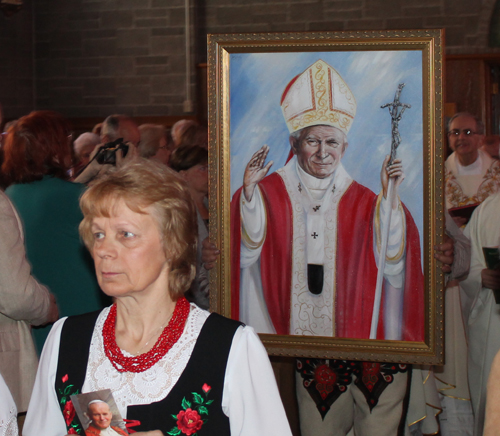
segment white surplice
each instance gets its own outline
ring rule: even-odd
[[[467,298],[463,305],[469,346],[468,369],[471,400],[475,416],[474,435],[479,436],[483,433],[487,381],[493,359],[500,348],[500,304],[496,304],[493,291],[482,286],[481,271],[487,268],[483,252],[483,247],[498,247],[500,236],[500,192],[487,198],[475,211],[464,233],[470,238],[472,250],[471,264],[468,278],[461,283],[461,288]]]

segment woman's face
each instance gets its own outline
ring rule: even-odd
[[[187,184],[189,188],[197,192],[204,193],[206,196],[208,193],[208,162],[203,164],[198,164],[186,170],[181,171],[183,177]]]
[[[101,288],[107,295],[115,297],[127,296],[139,293],[143,295],[157,291],[163,293],[168,291],[168,275],[169,267],[162,243],[162,239],[152,207],[145,208],[145,214],[137,213],[128,208],[124,201],[120,200],[111,210],[112,216],[108,218],[104,217],[97,217],[93,219],[91,228],[94,237],[93,254],[98,282]]]

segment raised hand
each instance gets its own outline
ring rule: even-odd
[[[128,162],[139,156],[139,153],[137,148],[134,144],[130,142],[126,142],[126,145],[128,145],[128,151],[126,156],[124,158],[122,149],[117,150],[116,153],[116,167],[119,168],[124,165]]]
[[[244,195],[247,201],[251,201],[255,187],[258,183],[264,179],[272,165],[273,161],[264,166],[269,150],[269,146],[265,145],[255,153],[253,155],[246,167],[243,182],[243,189]]]

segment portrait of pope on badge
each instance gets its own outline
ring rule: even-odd
[[[411,52],[372,52],[333,53],[237,54],[231,58],[231,316],[253,327],[258,333],[414,341],[424,342],[424,279],[421,260],[423,223],[422,176],[422,91],[421,60]],[[398,154],[391,158],[391,144]]]

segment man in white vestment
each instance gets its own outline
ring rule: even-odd
[[[468,113],[463,112],[456,114],[450,119],[448,133],[449,146],[454,151],[448,158],[445,163],[446,206],[459,226],[467,224],[468,218],[459,212],[461,208],[478,205],[490,195],[498,191],[500,186],[500,161],[494,159],[487,153],[480,148],[482,143],[484,128],[482,122],[474,116]]]
[[[445,162],[445,184],[446,206],[458,226],[465,226],[474,208],[499,189],[500,183],[500,164],[480,148],[483,141],[484,127],[480,119],[468,113],[463,112],[453,115],[448,124],[448,137],[449,145],[453,152]],[[472,302],[465,292],[459,290],[459,280],[451,280],[447,286],[445,300],[445,312],[446,327],[445,331],[446,363],[440,370],[436,368],[435,373],[443,407],[443,413],[440,417],[443,423],[441,431],[446,436],[450,434],[468,436],[473,434],[473,421],[467,373],[467,361],[462,357],[467,349],[465,320]],[[456,309],[462,306],[463,314]]]
[[[498,192],[485,200],[474,212],[471,219],[464,232],[471,240],[472,254],[470,270],[468,278],[461,283],[461,287],[467,298],[468,303],[464,308],[464,314],[468,336],[469,351],[468,356],[468,369],[471,398],[474,415],[474,435],[479,436],[483,434],[487,382],[493,360],[496,354],[500,349],[500,304],[496,303],[493,289],[500,289],[500,272],[498,262],[495,268],[489,268],[483,251],[484,247],[498,247],[500,240],[500,194]]]

